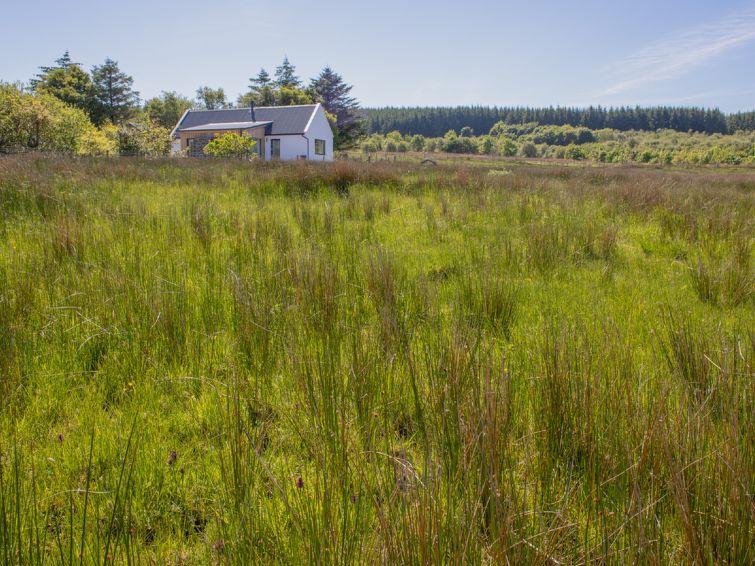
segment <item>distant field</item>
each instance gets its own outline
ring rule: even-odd
[[[0,156],[0,563],[57,563],[500,564],[705,563],[752,564],[755,560],[755,174],[752,169],[603,167],[506,160],[419,164],[417,155],[405,161],[257,164],[204,160],[70,159]]]

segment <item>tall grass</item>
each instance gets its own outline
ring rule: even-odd
[[[570,168],[508,163],[509,175],[490,175],[486,163],[428,168],[408,163],[244,164],[226,161],[66,159],[17,155],[0,159],[0,557],[2,563],[342,563],[543,563],[750,563],[755,560],[753,374],[755,312],[752,297],[752,220],[755,207],[747,171]]]

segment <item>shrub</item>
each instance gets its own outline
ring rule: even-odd
[[[538,156],[538,152],[537,148],[534,143],[530,142],[526,142],[520,146],[519,152],[520,156],[524,157],[533,158]]]
[[[253,155],[253,151],[256,143],[252,138],[247,135],[238,135],[237,133],[231,132],[215,138],[206,145],[203,151],[207,155],[215,157],[238,158],[248,158]]]

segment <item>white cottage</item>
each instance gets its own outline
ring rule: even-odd
[[[270,107],[254,107],[212,110],[187,110],[171,133],[173,143],[172,148],[174,155],[183,152],[190,156],[202,156],[204,146],[215,137],[230,132],[251,136],[257,142],[255,149],[262,160],[291,160],[302,159],[328,161],[333,160],[333,133],[321,104],[306,105]]]

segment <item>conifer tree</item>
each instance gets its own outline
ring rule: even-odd
[[[287,87],[300,89],[302,85],[300,78],[296,75],[294,66],[290,62],[287,57],[285,57],[283,63],[276,68],[274,86],[278,88]]]
[[[72,61],[67,50],[62,57],[56,60],[56,66],[40,67],[40,71],[30,82],[32,89],[37,92],[53,95],[65,103],[78,108],[92,115],[94,96],[94,86],[88,73],[82,69],[80,65]]]
[[[326,111],[335,117],[335,124],[336,130],[334,143],[336,147],[341,148],[352,147],[364,133],[364,121],[359,112],[359,102],[350,95],[353,86],[346,83],[339,74],[334,71],[327,65],[316,78],[312,79],[310,87],[316,98],[322,105]]]
[[[133,78],[120,70],[117,62],[108,57],[103,64],[92,68],[92,78],[94,89],[94,95],[92,113],[93,121],[97,124],[101,124],[107,120],[114,124],[121,123],[132,115],[134,109],[138,104],[139,98],[138,93],[132,89]]]

